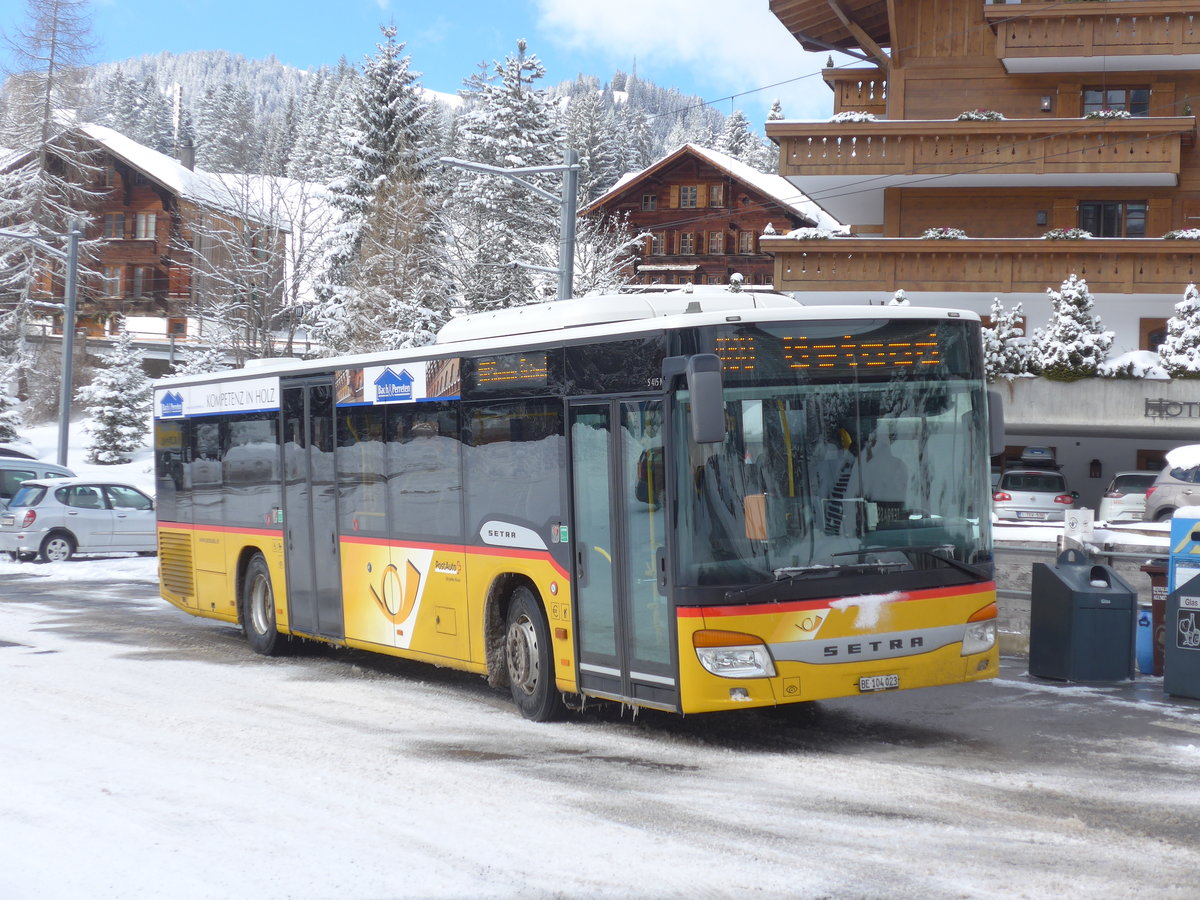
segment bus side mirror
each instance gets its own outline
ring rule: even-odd
[[[989,390],[987,394],[989,427],[989,456],[995,456],[1005,450],[1003,398],[999,392]]]
[[[724,441],[726,430],[721,361],[717,354],[697,354],[687,358],[686,377],[691,404],[691,430],[693,440],[697,443],[719,443]]]

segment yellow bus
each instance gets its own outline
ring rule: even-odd
[[[805,306],[777,293],[631,293],[454,318],[430,347],[331,359],[268,361],[250,368],[160,381],[154,406],[161,596],[186,612],[238,624],[257,653],[283,654],[299,640],[315,640],[472,671],[509,690],[523,715],[542,722],[594,698],[688,714],[965,682],[997,674],[996,611],[989,510],[989,422],[999,424],[985,388],[979,318],[970,312],[902,307]]]

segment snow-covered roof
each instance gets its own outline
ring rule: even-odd
[[[751,166],[725,154],[693,143],[685,143],[676,150],[640,172],[624,174],[611,189],[583,209],[585,213],[610,201],[633,183],[674,162],[680,157],[689,153],[699,157],[735,180],[747,185],[796,215],[809,219],[818,227],[841,229],[841,225],[785,178],[778,175],[761,172]]]

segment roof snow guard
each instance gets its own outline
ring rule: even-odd
[[[678,315],[700,311],[708,313],[800,305],[794,298],[771,291],[758,292],[748,289],[735,293],[723,288],[707,291],[698,286],[690,291],[674,291],[669,293],[609,295],[533,304],[526,306],[460,316],[449,321],[438,333],[438,344],[558,330]]]

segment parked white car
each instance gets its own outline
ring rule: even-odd
[[[1099,504],[1096,516],[1097,520],[1106,522],[1141,521],[1144,517],[1147,491],[1154,483],[1159,473],[1154,471],[1124,471],[1116,473],[1104,492]]]
[[[156,552],[156,525],[153,500],[139,489],[127,484],[82,478],[26,480],[17,491],[7,509],[0,513],[0,552],[6,552],[16,559],[40,558],[44,561],[64,561],[76,554],[98,554],[118,552],[136,552],[148,555]]]

